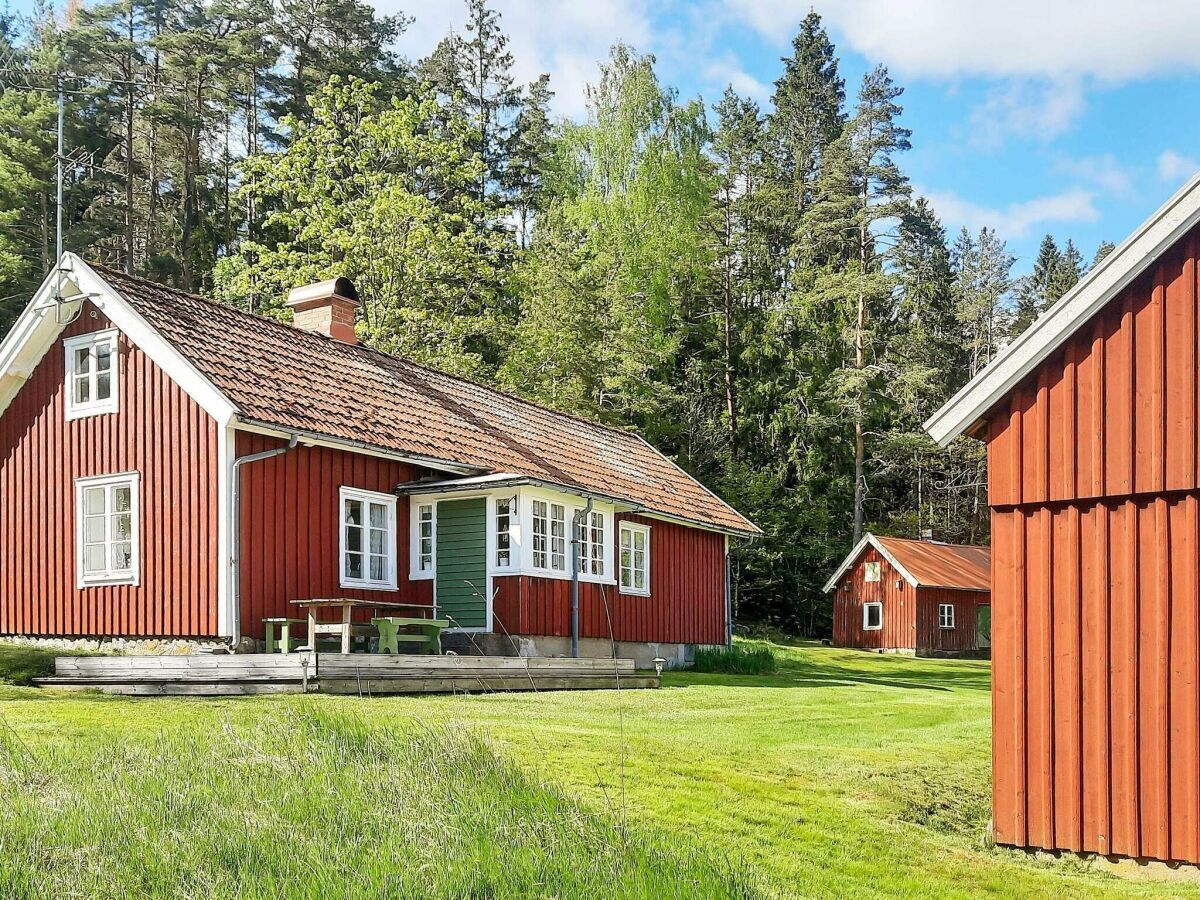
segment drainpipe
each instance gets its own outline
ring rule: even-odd
[[[588,497],[585,507],[581,510],[577,511],[573,517],[572,545],[573,549],[573,565],[571,589],[571,658],[579,658],[579,575],[581,556],[581,536],[584,526],[593,508],[593,498]]]
[[[725,540],[725,556],[724,589],[726,636],[726,648],[732,648],[733,629],[732,612],[732,585],[730,547],[730,540],[727,534]]]
[[[287,446],[251,454],[235,459],[233,466],[232,490],[231,565],[233,583],[231,587],[231,602],[232,646],[235,652],[241,640],[240,571],[240,545],[241,469],[244,465],[284,454],[296,447],[299,439],[296,435],[292,435]]]

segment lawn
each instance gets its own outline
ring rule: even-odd
[[[0,685],[0,896],[403,896],[484,897],[1027,896],[1200,896],[1194,886],[1119,879],[1075,861],[1043,861],[983,844],[988,813],[989,673],[987,663],[883,657],[806,645],[775,649],[781,665],[773,676],[667,674],[662,690],[374,699],[337,697],[131,700]],[[37,660],[0,647],[0,678],[37,670]]]

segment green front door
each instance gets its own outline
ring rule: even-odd
[[[990,605],[979,605],[977,609],[976,640],[976,649],[987,649],[991,647],[991,614]]]
[[[437,504],[436,543],[436,600],[439,617],[451,621],[451,627],[470,628],[487,628],[486,523],[486,499],[442,501]]]

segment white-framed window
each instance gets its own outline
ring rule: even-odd
[[[340,524],[340,585],[346,587],[395,590],[397,586],[396,545],[396,496],[346,487],[342,487],[339,494]]]
[[[864,571],[864,582],[879,582],[881,579],[881,563],[878,561],[865,562]]]
[[[939,627],[943,629],[955,629],[955,608],[953,604],[944,603],[939,605]]]
[[[66,398],[66,419],[74,419],[92,415],[117,412],[119,408],[118,393],[119,372],[118,359],[118,333],[115,328],[65,339],[64,343]]]
[[[435,559],[434,555],[436,523],[434,507],[432,503],[416,505],[414,520],[414,545],[412,577],[433,577],[435,570]]]
[[[566,571],[566,510],[563,504],[535,498],[532,502],[532,564],[534,568],[555,571]]]
[[[883,603],[874,601],[863,604],[863,630],[881,630],[883,626]]]
[[[80,587],[111,584],[138,584],[140,568],[140,505],[139,496],[140,474],[136,472],[76,479],[76,509],[77,531],[76,543],[77,577]]]
[[[580,575],[605,576],[605,517],[603,512],[592,510],[586,520],[581,522],[578,538],[580,543]]]
[[[514,555],[513,530],[518,518],[518,502],[516,496],[512,497],[497,498],[495,502],[495,567],[500,568],[511,568],[514,564]]]
[[[648,526],[637,523],[622,522],[620,526],[619,543],[619,578],[621,593],[650,595],[650,530]]]

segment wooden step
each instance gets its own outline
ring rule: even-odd
[[[135,696],[237,696],[263,694],[290,694],[303,692],[303,683],[259,682],[204,682],[182,681],[141,681],[131,682],[109,681],[91,681],[84,679],[35,679],[35,683],[60,690],[79,691],[98,691],[108,694]]]
[[[613,690],[618,688],[623,690],[652,689],[660,687],[660,679],[655,676],[623,676],[619,680],[611,676],[551,676],[539,675],[531,677],[505,676],[493,676],[479,677],[448,677],[426,676],[352,679],[348,678],[323,678],[318,685],[321,693],[369,696],[392,694],[431,693],[484,693],[508,691]]]

